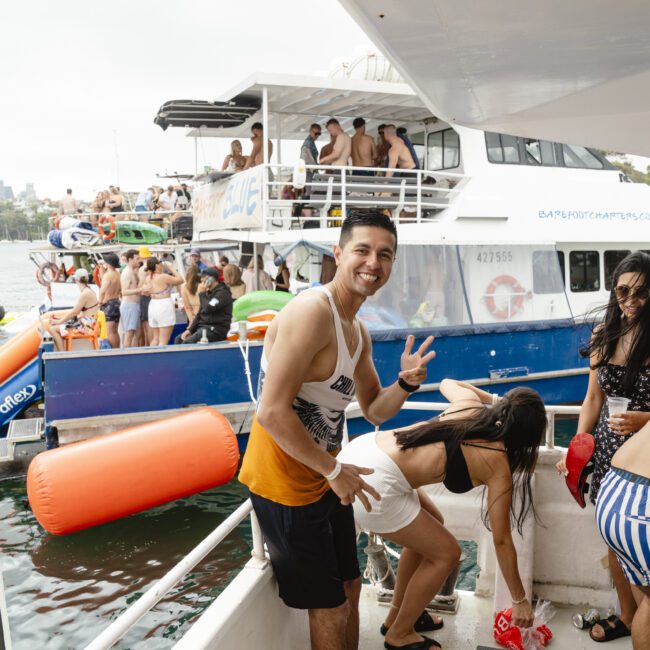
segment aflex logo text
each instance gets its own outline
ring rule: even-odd
[[[31,398],[36,392],[37,388],[34,384],[30,384],[12,395],[7,395],[1,404],[0,402],[0,413],[4,414],[8,413],[23,402]]]

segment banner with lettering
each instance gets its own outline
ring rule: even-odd
[[[246,171],[237,173],[226,179],[204,185],[196,188],[192,199],[193,211],[194,237],[201,232],[213,230],[237,229],[248,228],[262,228],[262,197],[263,167],[257,167]]]

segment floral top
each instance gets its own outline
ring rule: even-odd
[[[611,364],[607,364],[598,368],[598,380],[600,388],[608,396],[615,396],[626,397],[630,399],[628,411],[650,411],[650,366],[646,366],[641,369],[637,378],[633,391],[629,393],[623,390],[623,381],[625,373],[625,366]],[[590,500],[595,503],[601,482],[605,475],[609,471],[613,454],[634,434],[624,435],[619,435],[611,431],[608,425],[609,412],[606,398],[605,398],[594,434],[595,438],[594,467],[590,491]]]

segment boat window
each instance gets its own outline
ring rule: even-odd
[[[532,260],[533,262],[533,293],[538,294],[563,293],[565,280],[564,265],[564,252],[560,251],[542,251],[538,250],[533,252]]]
[[[618,265],[626,256],[630,254],[631,250],[608,250],[604,252],[604,273],[605,289],[609,291],[612,287],[612,279],[614,271]]]
[[[502,134],[487,132],[485,133],[488,158],[489,161],[495,163],[511,163],[516,164],[520,163],[520,158],[517,138],[513,136]]]
[[[598,251],[571,251],[569,256],[570,276],[570,288],[572,292],[591,292],[600,290],[600,263]]]
[[[548,141],[525,138],[523,139],[526,155],[526,160],[527,164],[549,166],[557,166],[558,164],[554,144]]]
[[[587,149],[581,146],[562,144],[562,152],[565,166],[575,168],[603,169],[603,163],[592,153]]]
[[[428,134],[427,141],[427,165],[429,169],[434,171],[458,167],[460,162],[460,146],[458,133],[454,130],[450,128],[443,130]]]
[[[370,331],[439,327],[441,326],[471,324],[465,305],[463,289],[455,246],[417,245],[399,245],[389,284],[365,301],[358,314]]]

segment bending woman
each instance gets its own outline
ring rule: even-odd
[[[337,458],[342,462],[374,467],[374,473],[363,478],[382,496],[381,502],[370,498],[371,511],[367,512],[358,501],[354,503],[355,516],[360,526],[404,547],[400,558],[392,604],[382,629],[386,634],[385,648],[424,649],[440,645],[417,634],[435,627],[423,615],[423,610],[458,563],[461,553],[457,541],[444,526],[442,514],[421,487],[441,482],[452,492],[463,493],[482,485],[487,487],[487,508],[483,519],[491,528],[498,562],[512,597],[514,624],[527,628],[533,621],[533,613],[518,571],[517,556],[511,534],[511,518],[515,519],[519,532],[530,509],[534,512],[530,483],[537,460],[538,450],[546,425],[544,404],[536,392],[528,388],[516,388],[510,391],[490,410],[486,407],[493,402],[494,396],[464,382],[444,379],[439,390],[451,403],[450,407],[435,419],[398,430],[375,432],[358,437],[344,448]],[[513,510],[513,491],[518,491],[518,510]]]
[[[637,251],[624,258],[614,270],[610,299],[605,308],[604,323],[595,329],[588,348],[583,352],[590,357],[589,383],[578,421],[578,432],[590,432],[595,428],[594,472],[591,480],[590,501],[596,502],[602,480],[609,470],[612,459],[619,447],[650,420],[650,255]],[[637,607],[635,596],[619,565],[613,551],[608,549],[609,567],[620,604],[620,616],[614,615],[592,627],[590,634],[595,641],[608,641],[630,635],[630,626]],[[611,419],[606,399],[607,395],[630,398],[628,411]],[[557,464],[558,472],[566,474],[565,458]]]

